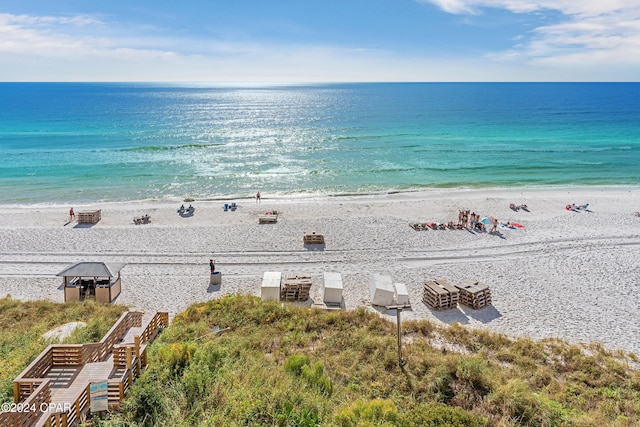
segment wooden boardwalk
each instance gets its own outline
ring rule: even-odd
[[[61,404],[73,402],[75,399],[89,383],[120,378],[126,370],[125,366],[114,366],[113,353],[110,353],[105,361],[97,362],[93,362],[87,363],[81,366],[57,367],[50,368],[45,377],[51,380],[51,403]],[[130,327],[120,345],[133,345],[135,336],[142,333],[143,328],[139,327]]]
[[[51,345],[14,380],[14,403],[36,408],[31,412],[0,413],[0,427],[58,426],[63,427],[75,425],[87,416],[90,410],[90,398],[89,387],[91,383],[108,381],[108,406],[111,411],[119,409],[125,394],[146,365],[146,344],[155,338],[161,329],[168,326],[168,313],[156,313],[143,328],[142,323],[143,314],[139,312],[126,312],[100,342],[80,345]]]

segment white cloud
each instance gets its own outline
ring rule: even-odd
[[[508,51],[488,55],[491,59],[513,61],[527,61],[531,64],[550,66],[561,66],[590,67],[596,65],[608,66],[636,64],[640,66],[640,0],[453,0],[418,0],[436,5],[444,11],[454,14],[480,14],[486,9],[495,8],[507,10],[516,13],[534,13],[559,12],[563,18],[557,24],[538,27],[513,39],[518,42]]]
[[[639,21],[632,17],[614,20],[610,16],[586,13],[582,19],[568,19],[562,24],[540,27],[513,42],[518,44],[511,50],[483,58],[444,58],[399,56],[391,52],[359,46],[344,47],[320,45],[273,44],[259,42],[234,42],[212,39],[169,37],[159,28],[130,26],[86,15],[61,17],[0,14],[0,81],[292,81],[501,81],[524,80],[611,80],[611,72],[601,67],[583,68],[567,76],[560,74],[549,65],[563,66],[577,63],[608,64],[612,61],[630,61],[628,52],[638,52],[640,28]],[[477,13],[490,2],[478,2],[437,0],[451,9]],[[494,2],[512,5],[513,10],[524,10],[530,2]],[[627,68],[620,78],[628,80],[634,69]],[[594,46],[598,47],[597,55],[584,54]]]
[[[448,13],[461,14],[480,14],[482,9],[491,8],[505,9],[517,13],[527,13],[536,11],[551,10],[555,10],[567,15],[596,16],[628,10],[637,10],[640,6],[640,0],[419,0],[420,2],[433,4],[437,6]]]

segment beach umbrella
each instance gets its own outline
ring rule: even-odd
[[[486,225],[490,225],[491,223],[491,219],[489,217],[485,217],[481,219],[481,222]]]

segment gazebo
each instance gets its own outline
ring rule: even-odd
[[[110,303],[121,293],[121,282],[120,271],[126,264],[121,264],[97,262],[79,262],[66,268],[56,275],[63,278],[64,288],[64,298],[65,302],[76,301],[82,301],[86,299],[94,299],[98,302]]]

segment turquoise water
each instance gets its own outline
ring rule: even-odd
[[[421,188],[598,185],[640,185],[640,83],[456,83],[344,84],[289,86],[227,86],[178,84],[0,83],[0,203],[55,203],[179,198],[214,199],[249,197],[259,190],[267,197],[356,194],[412,190]]]

